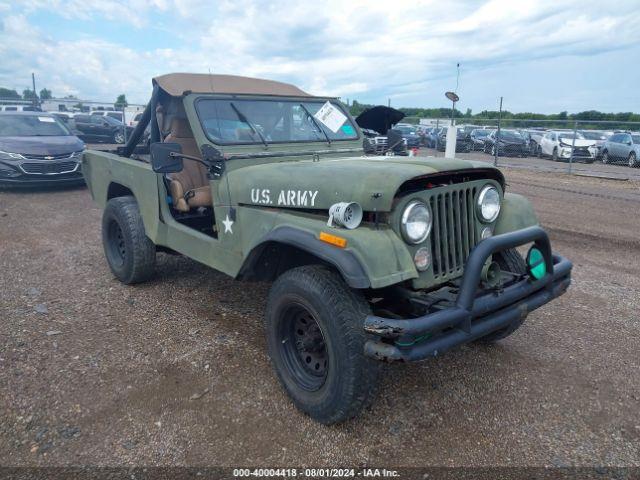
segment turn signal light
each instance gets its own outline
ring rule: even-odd
[[[532,246],[527,254],[526,259],[527,268],[529,275],[535,279],[539,280],[545,276],[547,272],[546,265],[542,252],[534,246]]]
[[[319,239],[324,242],[340,248],[345,248],[347,244],[347,240],[344,238],[324,232],[320,232]]]

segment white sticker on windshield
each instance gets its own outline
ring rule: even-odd
[[[348,118],[336,107],[328,101],[318,110],[318,112],[313,116],[331,130],[333,133],[337,133],[340,128]]]
[[[51,117],[37,116],[39,117],[37,117],[40,122],[53,123],[55,123],[55,119]]]

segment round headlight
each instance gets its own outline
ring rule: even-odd
[[[430,232],[432,223],[431,212],[428,206],[421,202],[416,200],[409,203],[402,214],[401,224],[403,236],[407,242],[415,244],[421,243],[426,239]]]
[[[500,196],[498,191],[494,186],[486,185],[479,193],[477,206],[478,214],[481,220],[489,223],[495,221],[499,215],[501,206],[500,201]]]

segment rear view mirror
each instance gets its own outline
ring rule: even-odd
[[[181,171],[183,168],[183,159],[181,155],[182,151],[180,145],[176,143],[152,143],[150,146],[151,162],[153,171],[157,173],[175,173]]]

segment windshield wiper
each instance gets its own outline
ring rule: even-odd
[[[300,107],[304,110],[311,119],[313,123],[316,127],[319,130],[323,133],[327,141],[329,146],[331,145],[331,141],[327,133],[321,127],[317,122],[316,120],[304,104],[300,103]]]
[[[230,106],[231,106],[238,116],[238,118],[249,126],[255,134],[257,134],[260,139],[266,148],[268,148],[268,144],[265,138],[240,110],[236,106],[233,102],[230,102]]]

